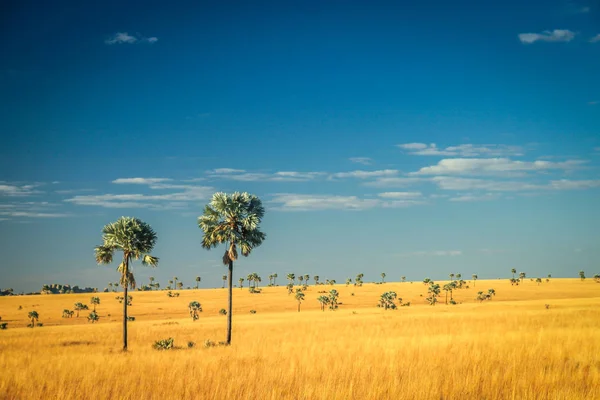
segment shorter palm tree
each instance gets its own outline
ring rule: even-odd
[[[477,274],[473,274],[472,277],[473,282],[473,286],[475,287],[475,283],[478,278],[478,275]]]
[[[301,289],[296,289],[295,298],[298,302],[298,312],[300,312],[300,309],[301,303],[304,299],[305,295]]]
[[[326,306],[329,304],[329,297],[327,296],[322,296],[324,295],[320,296],[319,296],[317,300],[319,301],[321,308],[322,311],[324,311]]]
[[[79,302],[74,304],[74,308],[77,313],[77,319],[79,316],[79,312],[83,310],[88,310],[88,306]]]
[[[95,313],[96,309],[96,306],[100,304],[100,298],[98,297],[92,297],[91,300],[91,304],[93,304],[93,310]]]
[[[291,273],[289,273],[288,275],[287,273],[287,278],[289,282],[293,284],[295,279],[295,274]]]
[[[238,280],[239,284],[241,289],[243,289],[243,285],[244,279],[245,278],[241,277]]]
[[[223,283],[222,288],[225,288],[225,284],[226,286],[228,276],[226,275],[222,275],[222,279]]]
[[[196,284],[196,289],[200,288],[199,287],[199,283],[201,282],[201,278],[202,277],[198,276],[195,278]]]
[[[191,301],[188,306],[190,315],[192,317],[193,321],[196,321],[199,317],[199,313],[203,311],[202,310],[201,304],[197,301]]]
[[[307,285],[309,284],[310,275],[309,274],[305,274],[304,277],[306,286]]]
[[[313,276],[314,282],[315,280],[315,285],[318,285],[320,277],[318,275],[314,275],[316,276]]]
[[[93,323],[97,322],[99,319],[99,315],[95,312],[97,311],[92,311],[88,316],[88,322],[92,322]]]
[[[582,281],[586,279],[585,273],[582,269],[582,271],[579,271],[579,276]]]
[[[273,275],[273,285],[276,285],[276,280],[278,276],[277,272],[276,274],[275,272]]]
[[[515,268],[512,268],[511,271],[513,279],[515,279],[515,275],[517,271]]]
[[[37,311],[31,311],[28,313],[28,317],[31,321],[31,323],[30,327],[33,328],[35,324],[35,322],[39,320],[39,315]]]
[[[519,274],[519,278],[521,281],[522,283],[526,277],[526,273],[524,272],[520,272]]]
[[[454,278],[455,274],[453,273],[451,273],[449,274],[450,280],[454,280]]]
[[[405,282],[406,280],[406,276],[402,276],[401,279],[402,282]]]
[[[352,284],[352,280],[351,278],[347,278],[346,281],[346,286],[350,286],[348,285]]]
[[[381,273],[382,282],[380,283],[385,283],[385,279],[386,275],[385,273]]]
[[[298,277],[299,285],[302,285],[304,280],[304,276],[302,275],[301,275]]]

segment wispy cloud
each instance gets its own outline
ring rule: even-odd
[[[548,42],[569,42],[575,38],[576,33],[569,30],[561,29],[556,29],[551,31],[545,31],[541,33],[522,33],[518,35],[519,40],[524,44],[531,44],[539,41]]]
[[[343,172],[331,174],[330,178],[336,179],[350,178],[363,179],[380,177],[393,176],[398,175],[399,171],[391,169],[387,169],[385,170],[367,171],[359,170],[348,172]]]
[[[348,159],[354,163],[365,165],[369,165],[372,163],[372,159],[368,157],[352,157]]]
[[[433,156],[454,156],[469,157],[486,156],[490,157],[499,156],[521,156],[524,152],[523,148],[519,146],[511,146],[499,144],[485,144],[481,145],[469,144],[465,144],[443,148],[439,148],[435,143],[428,144],[422,143],[408,143],[396,145],[399,148],[412,155]]]
[[[495,193],[485,193],[487,194],[479,195],[463,195],[449,198],[449,201],[456,202],[467,202],[488,201],[497,199],[501,196]]]
[[[423,181],[423,178],[411,177],[379,177],[372,181],[367,182],[364,184],[365,186],[381,188],[403,188]]]
[[[37,212],[15,211],[0,211],[0,215],[9,217],[13,217],[18,218],[18,217],[33,218],[60,218],[69,216],[68,214],[58,213],[45,213]]]
[[[274,173],[248,172],[244,170],[226,168],[221,168],[209,171],[207,174],[211,179],[216,179],[240,181],[261,181],[284,182],[296,182],[309,181],[325,175],[325,173],[317,172],[278,171]]]
[[[569,180],[565,179],[559,180],[553,180],[543,184],[512,180],[511,181],[503,180],[495,180],[442,176],[431,177],[431,182],[436,183],[441,190],[468,191],[479,190],[489,192],[520,192],[554,190],[574,190],[591,189],[600,187],[600,180]]]
[[[379,197],[387,199],[406,199],[417,198],[422,197],[422,193],[420,192],[385,192],[377,194]]]
[[[600,42],[600,34],[595,35],[597,36],[592,37],[589,41],[591,43],[595,43]]]
[[[361,198],[357,196],[324,195],[308,194],[297,194],[283,193],[274,195],[270,202],[274,207],[275,210],[284,211],[311,211],[334,210],[340,210],[357,211],[375,208],[379,207],[384,208],[400,208],[418,205],[425,204],[423,200],[404,198],[391,198],[386,200],[370,198]]]
[[[452,159],[443,159],[435,165],[421,168],[418,172],[411,173],[415,175],[487,175],[491,174],[500,175],[517,175],[529,172],[557,170],[567,171],[575,169],[586,163],[586,161],[578,160],[570,160],[562,162],[538,161],[529,162],[525,161],[516,161],[505,158],[454,158]]]
[[[592,101],[588,102],[588,105],[595,105],[600,104],[600,101]]]
[[[12,184],[5,182],[0,182],[0,197],[4,196],[11,197],[18,197],[29,196],[40,193],[37,189],[34,189],[40,185],[22,185]]]
[[[117,32],[104,41],[107,45],[122,44],[148,43],[152,44],[158,41],[158,37],[144,37],[140,35],[131,35],[126,32]]]
[[[61,212],[56,212],[56,208],[60,205],[43,201],[29,201],[25,202],[0,203],[0,212],[1,220],[11,221],[20,221],[22,217],[28,219],[39,218],[57,218],[68,217],[69,214]]]
[[[132,184],[147,185],[165,182],[172,181],[172,179],[166,178],[120,178],[113,180],[112,183],[117,184]]]

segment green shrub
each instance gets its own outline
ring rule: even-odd
[[[226,310],[222,308],[221,310],[220,308],[219,314],[223,315],[227,315],[227,310]]]
[[[204,346],[206,348],[208,348],[216,346],[215,342],[214,342],[209,339],[207,339],[206,341],[205,339]]]
[[[157,350],[166,350],[173,349],[174,347],[174,340],[173,338],[169,338],[167,339],[159,340],[154,343],[153,348]]]
[[[0,323],[0,330],[6,330],[7,328],[8,323],[4,322],[5,323]]]
[[[189,348],[193,348],[195,346],[195,342],[191,341],[188,341],[187,346]]]
[[[256,314],[256,310],[250,310],[251,315],[252,314]]]

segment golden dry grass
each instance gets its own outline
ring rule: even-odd
[[[234,326],[232,347],[203,348],[204,339],[224,340],[226,319],[217,312],[226,306],[226,289],[180,291],[180,298],[168,298],[165,292],[134,292],[131,313],[137,320],[130,324],[130,352],[121,353],[121,305],[114,299],[115,293],[99,294],[101,322],[92,325],[85,321],[85,311],[80,318],[61,319],[62,310],[79,301],[89,304],[90,295],[21,296],[0,298],[0,315],[10,328],[0,333],[0,397],[11,399],[57,398],[120,399],[341,399],[600,399],[600,285],[590,281],[555,279],[539,286],[530,280],[515,288],[506,281],[477,281],[476,287],[455,292],[459,306],[444,306],[443,301],[434,308],[425,304],[426,287],[420,283],[367,284],[358,288],[336,285],[342,304],[338,310],[321,312],[316,297],[330,286],[310,287],[300,313],[296,311],[297,304],[284,287],[265,288],[262,294],[250,294],[247,290],[234,289]],[[387,312],[375,307],[379,294],[392,289],[413,306]],[[178,350],[159,352],[150,347],[155,340],[174,336]],[[204,310],[199,321],[191,322],[186,305],[193,300],[201,301]],[[494,288],[498,294],[493,300],[478,304],[474,299],[478,290]],[[43,328],[26,328],[28,310],[38,310]],[[185,348],[188,340],[198,343],[194,349]]]

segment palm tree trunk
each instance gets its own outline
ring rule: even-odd
[[[127,342],[128,344],[127,335],[128,334],[127,327],[127,321],[128,323],[127,315],[128,293],[128,282],[126,278],[124,286],[123,314],[123,351],[127,351]],[[129,255],[126,255],[124,261],[125,265],[124,272],[126,274],[128,273],[129,261]],[[127,279],[127,274],[126,277]]]
[[[228,267],[229,271],[228,272],[228,308],[229,308],[227,316],[227,342],[226,340],[227,345],[231,345],[232,322],[232,296],[233,290],[232,292],[233,285],[232,281],[233,277],[233,261],[230,260]]]
[[[298,304],[298,312],[300,312],[300,301]]]
[[[445,303],[447,306],[448,302],[448,291],[446,291],[446,298]]]

